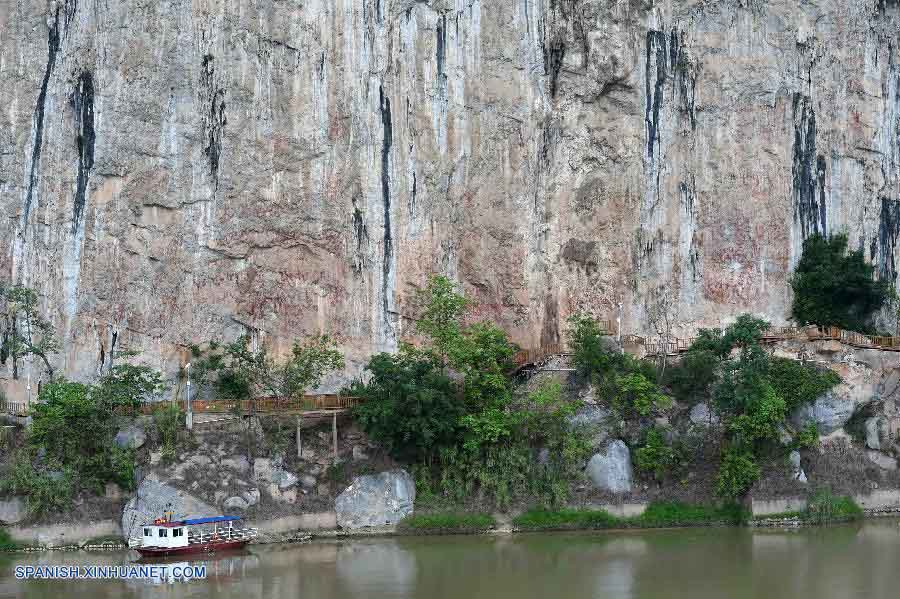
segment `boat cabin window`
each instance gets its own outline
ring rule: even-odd
[[[181,528],[174,528],[173,531],[173,537],[178,537],[183,536],[183,529]]]
[[[150,537],[152,536],[152,532],[150,528],[143,528],[144,534],[145,537]]]
[[[162,537],[166,537],[168,536],[167,531],[165,528],[161,528],[160,530],[159,528],[159,536]]]

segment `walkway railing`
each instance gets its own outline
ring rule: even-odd
[[[19,416],[23,416],[27,415],[28,409],[28,405],[26,402],[18,401],[11,401],[5,398],[0,398],[0,413],[2,413]]]

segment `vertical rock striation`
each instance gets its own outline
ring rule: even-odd
[[[57,364],[69,377],[86,378],[110,367],[114,354],[139,349],[144,360],[174,374],[192,343],[250,333],[282,352],[301,335],[325,330],[337,335],[348,356],[348,377],[358,373],[372,351],[391,350],[414,333],[413,288],[435,269],[456,278],[479,306],[476,317],[494,320],[527,347],[563,338],[567,316],[580,309],[621,321],[628,331],[652,333],[649,315],[666,301],[685,335],[748,311],[782,323],[789,313],[789,274],[808,235],[847,230],[852,247],[866,248],[881,277],[896,279],[900,207],[900,4],[894,0],[791,2],[664,0],[312,0],[305,2],[199,0],[191,3],[109,1],[100,8],[72,0],[22,0],[0,6],[0,206],[9,217],[0,224],[0,276],[36,287],[64,342]]]

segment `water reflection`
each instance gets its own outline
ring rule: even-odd
[[[353,597],[392,598],[582,598],[741,598],[745,597],[792,598],[896,597],[894,572],[900,560],[900,528],[895,520],[817,529],[778,531],[733,528],[647,531],[619,533],[377,539],[250,548],[246,554],[209,557],[190,563],[207,565],[207,580],[177,581],[169,577],[153,580],[63,581],[17,581],[12,577],[15,565],[86,565],[131,563],[135,556],[123,553],[46,553],[0,558],[0,597],[146,597],[240,597],[342,599]]]

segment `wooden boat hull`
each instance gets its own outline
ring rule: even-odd
[[[250,539],[243,539],[241,540],[220,541],[205,543],[199,543],[182,547],[173,548],[153,547],[141,547],[135,548],[143,557],[159,557],[210,553],[236,550],[241,549],[247,545]]]

